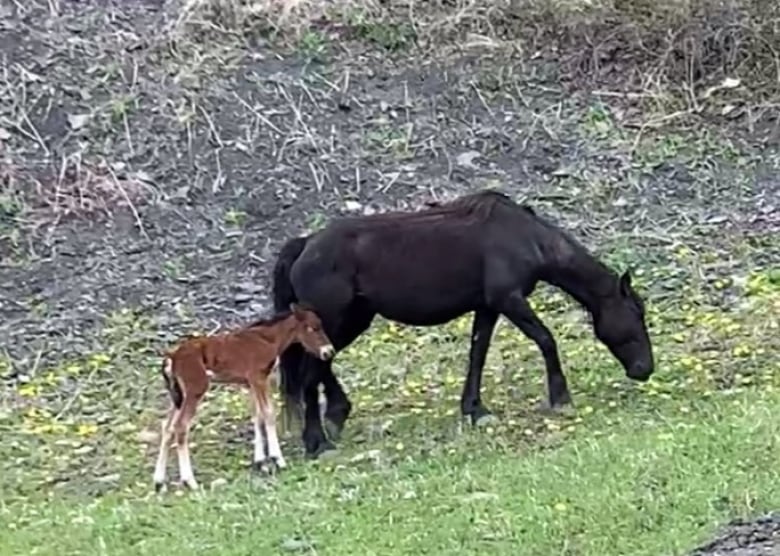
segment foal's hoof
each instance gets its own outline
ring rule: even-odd
[[[272,457],[271,460],[272,463],[274,468],[278,471],[280,471],[286,468],[287,466],[285,459],[282,457]]]
[[[259,474],[269,476],[275,475],[287,466],[286,461],[282,458],[269,458],[271,459],[260,461],[256,461],[252,463],[252,469]]]
[[[155,493],[161,493],[165,488],[165,482],[155,482],[154,485]]]
[[[270,475],[274,473],[272,467],[266,459],[262,461],[254,461],[252,464],[252,470],[262,475]]]

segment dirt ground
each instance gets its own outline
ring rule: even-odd
[[[767,556],[780,554],[780,515],[772,514],[751,522],[737,521],[730,524],[718,538],[694,551],[690,556]]]
[[[631,241],[670,246],[680,231],[727,244],[737,238],[757,247],[757,257],[774,258],[773,251],[760,252],[763,239],[780,230],[777,116],[768,111],[750,122],[751,134],[733,132],[723,123],[722,134],[697,126],[660,137],[630,124],[643,118],[635,102],[619,95],[586,93],[565,83],[552,53],[530,57],[507,51],[455,49],[410,60],[407,52],[389,53],[363,41],[343,42],[326,34],[308,35],[295,52],[281,54],[263,40],[215,32],[197,40],[162,41],[174,18],[154,0],[131,2],[62,2],[60,17],[50,18],[46,7],[3,2],[0,8],[0,249],[2,257],[0,342],[10,363],[3,381],[19,381],[39,366],[90,349],[103,324],[126,308],[137,314],[151,314],[168,329],[161,342],[182,333],[245,321],[267,310],[268,269],[282,240],[317,226],[333,215],[414,207],[485,187],[498,187],[572,227],[587,243],[612,252],[631,252]],[[779,521],[776,516],[751,524],[733,524],[721,539],[693,554],[780,555]]]

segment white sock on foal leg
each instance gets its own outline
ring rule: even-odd
[[[185,433],[177,438],[177,448],[180,478],[182,482],[190,488],[196,490],[198,487],[191,464],[188,439],[189,434]]]
[[[261,414],[259,409],[256,405],[253,417],[254,433],[254,451],[253,462],[256,468],[261,468],[265,465],[267,457],[265,446],[265,442],[263,426]]]
[[[163,487],[166,480],[166,474],[170,445],[173,439],[173,433],[171,426],[176,414],[176,410],[171,408],[168,415],[161,425],[161,432],[159,452],[153,476],[153,481],[155,485],[155,490],[160,491]]]
[[[265,422],[265,429],[268,440],[268,448],[269,458],[280,468],[286,467],[286,462],[283,456],[279,442],[275,420],[276,419],[267,419]]]

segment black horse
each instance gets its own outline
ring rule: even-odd
[[[302,302],[316,310],[337,351],[343,350],[370,326],[375,314],[406,325],[429,326],[443,324],[468,312],[474,311],[468,371],[462,394],[461,409],[474,423],[491,414],[481,400],[481,376],[492,333],[499,315],[503,315],[538,345],[545,360],[549,407],[558,408],[572,402],[554,337],[526,301],[540,279],[563,289],[591,313],[595,334],[620,362],[629,378],[645,382],[654,370],[653,353],[644,318],[644,303],[633,289],[628,271],[620,277],[592,256],[584,246],[526,206],[519,205],[500,192],[485,190],[416,212],[397,212],[336,219],[323,229],[308,236],[289,239],[280,250],[274,269],[273,294],[275,307],[278,311],[294,302]],[[324,416],[338,435],[349,415],[352,406],[331,369],[331,363],[318,360],[293,345],[280,358],[280,380],[288,408],[304,406],[303,440],[307,456],[314,457],[335,446],[324,435],[318,404],[318,384],[323,384],[328,405]]]

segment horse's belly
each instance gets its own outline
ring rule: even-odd
[[[378,295],[370,301],[377,313],[387,319],[413,326],[432,326],[446,323],[476,308],[479,304],[479,295],[469,292],[453,292],[459,295],[446,295],[444,291],[440,291],[433,295],[428,295],[423,291],[411,292],[406,295],[398,295],[399,292],[388,292],[383,295]]]
[[[380,311],[379,314],[385,318],[405,325],[414,326],[431,326],[442,325],[468,312],[468,310],[460,311],[419,312],[407,312],[388,310],[390,311]]]

